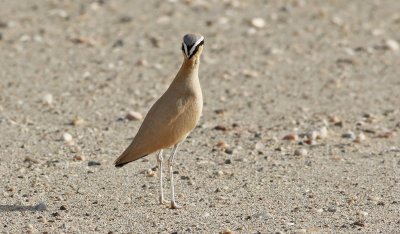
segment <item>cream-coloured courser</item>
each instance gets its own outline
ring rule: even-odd
[[[174,187],[172,167],[174,163],[174,159],[179,143],[183,142],[187,136],[196,126],[201,115],[203,104],[202,94],[198,77],[199,59],[203,49],[204,40],[203,36],[194,34],[188,34],[183,37],[182,49],[184,57],[183,63],[177,75],[167,90],[155,103],[150,109],[132,142],[129,146],[115,162],[115,167],[121,167],[128,163],[136,160],[154,152],[159,151],[157,161],[159,166],[160,188],[160,203],[163,204],[166,202],[163,195],[162,174],[162,160],[163,162],[162,150],[169,147],[173,146],[173,151],[168,161],[171,186],[171,208],[181,208],[175,204],[174,193]]]

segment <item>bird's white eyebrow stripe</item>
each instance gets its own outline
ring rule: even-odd
[[[189,56],[192,55],[192,54],[195,49],[204,39],[204,37],[202,37],[197,41],[196,42],[192,47],[190,50],[189,55]]]
[[[183,42],[184,49],[187,56],[188,56],[187,45],[184,43]]]

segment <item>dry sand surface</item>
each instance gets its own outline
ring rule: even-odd
[[[400,5],[398,0],[346,0],[222,1],[179,0],[137,1],[120,0],[86,1],[44,1],[0,0],[0,229],[2,233],[38,232],[59,233],[177,233],[314,233],[393,233],[400,231]],[[158,185],[156,155],[150,155],[117,170],[112,163],[130,143],[141,122],[125,116],[133,111],[144,116],[151,105],[166,89],[176,73],[183,59],[180,49],[182,36],[189,32],[199,32],[205,36],[205,48],[201,58],[200,75],[204,99],[203,115],[198,125],[178,151],[175,170],[177,202],[186,209],[174,210],[158,203]],[[165,180],[166,193],[169,200],[169,182]]]

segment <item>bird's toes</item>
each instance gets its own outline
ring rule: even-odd
[[[181,209],[186,207],[184,206],[178,206],[175,202],[171,202],[171,209]]]

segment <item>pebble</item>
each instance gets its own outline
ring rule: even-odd
[[[333,123],[335,123],[340,122],[340,118],[336,116],[332,116],[334,117],[330,117],[329,121]]]
[[[354,204],[355,202],[355,200],[353,199],[349,199],[348,202],[350,204]]]
[[[65,205],[61,205],[60,208],[60,210],[67,210],[67,206]]]
[[[392,131],[385,131],[387,132],[382,132],[378,134],[378,137],[383,138],[390,138],[396,136],[396,133]]]
[[[261,151],[265,149],[265,145],[263,143],[259,142],[258,141],[255,145],[255,149],[259,151]]]
[[[84,121],[83,119],[79,117],[75,117],[72,121],[72,125],[76,126],[81,125],[83,125]]]
[[[52,94],[46,94],[45,96],[44,94],[43,101],[43,102],[49,105],[51,105],[53,102],[53,98]]]
[[[224,230],[219,233],[221,234],[232,234],[231,230],[227,228],[228,229],[224,229]]]
[[[394,40],[390,39],[386,40],[385,41],[385,49],[388,49],[394,51],[398,51],[400,48],[400,46],[398,42]]]
[[[298,156],[306,156],[308,152],[307,151],[306,149],[302,148],[300,149],[296,149],[294,152],[295,155]]]
[[[317,137],[319,139],[323,139],[327,137],[328,133],[327,128],[325,127],[323,127],[319,129]]]
[[[224,174],[224,172],[222,171],[217,171],[215,174],[218,176],[223,176]]]
[[[304,141],[304,142],[309,145],[315,145],[316,143],[316,141],[314,140],[308,140],[310,139]]]
[[[100,162],[90,161],[88,162],[88,166],[99,166],[102,164]]]
[[[258,18],[253,18],[251,21],[251,25],[257,28],[261,28],[265,27],[266,24],[264,19],[257,17]]]
[[[356,143],[360,143],[365,140],[365,135],[362,133],[360,133],[360,135],[359,133],[354,141]]]
[[[11,187],[7,190],[10,191],[14,191],[16,189],[13,187]]]
[[[342,138],[346,138],[353,139],[353,140],[357,138],[356,137],[354,133],[350,132],[346,133],[345,133],[341,135]]]
[[[127,23],[132,21],[133,19],[134,18],[130,15],[126,14],[127,15],[123,15],[120,19],[120,22],[123,23]]]
[[[297,141],[299,138],[299,136],[295,134],[291,134],[284,136],[283,139],[284,140]]]
[[[362,211],[357,211],[356,214],[357,215],[366,217],[364,216],[368,216],[368,212]]]
[[[293,233],[300,234],[307,233],[307,230],[305,229],[299,229],[297,230]]]
[[[42,217],[38,220],[43,223],[47,223],[47,219],[44,217]]]
[[[323,211],[323,209],[322,208],[316,209],[318,208],[312,208],[311,211],[315,213],[322,213]]]
[[[227,149],[225,149],[225,153],[229,154],[233,154],[233,150],[229,148]]]
[[[218,141],[217,146],[222,148],[224,149],[227,149],[231,147],[225,142],[223,141],[220,142],[219,143]]]
[[[368,200],[375,201],[376,202],[380,200],[380,198],[375,196],[372,196],[368,197]]]
[[[140,113],[133,111],[129,111],[126,116],[127,119],[132,121],[135,120],[142,120],[143,118],[143,117]]]
[[[338,211],[338,207],[334,206],[332,206],[328,208],[328,211],[331,212],[337,212]]]
[[[75,158],[75,160],[80,161],[86,160],[85,159],[83,155],[76,155]]]
[[[313,131],[315,130],[308,132],[306,135],[308,140],[315,140],[316,139],[318,135],[317,131]]]
[[[73,138],[72,137],[69,133],[63,133],[63,140],[66,142],[71,142]]]
[[[47,210],[47,207],[45,203],[41,203],[37,204],[35,207],[34,205],[34,209],[38,211],[42,211]]]

